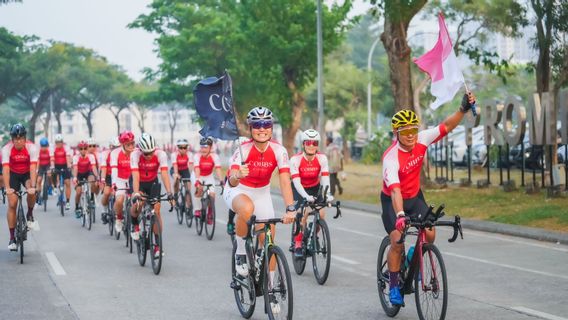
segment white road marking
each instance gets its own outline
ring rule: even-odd
[[[53,252],[46,252],[46,256],[53,270],[56,275],[66,275],[66,273],[59,261]]]
[[[334,255],[331,256],[331,258],[337,260],[337,261],[352,265],[359,265],[360,263],[356,261],[342,257],[338,256],[334,254]]]
[[[346,228],[340,227],[332,227],[332,229],[348,232],[355,234],[356,234],[373,238],[377,239],[381,238],[382,239],[378,234],[374,234],[358,231]]]
[[[514,236],[504,236],[506,235],[501,236],[487,233],[486,232],[478,231],[470,229],[465,229],[467,230],[463,232],[467,235],[471,234],[475,236],[493,239],[515,243],[523,245],[529,245],[535,247],[553,250],[563,252],[568,252],[568,248],[558,247],[554,247],[554,244],[551,243],[550,245],[542,243],[534,243],[538,240],[529,241],[531,240],[521,240],[521,238],[517,239],[513,239]]]
[[[368,278],[372,278],[370,274],[362,271],[360,271],[351,267],[344,266],[339,264],[334,264],[334,268],[335,268],[349,272],[360,276]]]
[[[445,251],[443,255],[447,255],[469,260],[483,263],[502,267],[516,270],[521,271],[533,273],[546,276],[568,280],[568,276],[545,272],[526,268],[506,264],[498,263],[490,261],[483,259],[475,258],[457,254]]]
[[[557,320],[568,320],[568,318],[561,317],[550,314],[543,312],[520,306],[510,308],[512,309],[528,315],[536,316],[544,319]]]

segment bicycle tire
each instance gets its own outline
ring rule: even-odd
[[[88,224],[88,230],[90,231],[92,227],[92,223],[94,222],[95,211],[94,204],[90,199],[88,202],[87,214]]]
[[[215,204],[212,198],[209,198],[208,203],[207,211],[208,211],[206,216],[205,217],[205,226],[206,236],[208,240],[212,240],[215,232],[216,221],[216,217]],[[209,222],[209,215],[211,215],[212,222],[210,225]]]
[[[137,254],[139,263],[141,267],[145,266],[147,255],[148,248],[147,244],[148,240],[148,232],[146,226],[146,214],[144,211],[139,217],[140,237],[138,241],[136,242],[137,246]]]
[[[18,207],[17,226],[16,235],[17,233],[17,245],[20,257],[20,264],[23,264],[24,260],[24,255],[25,251],[24,246],[24,242],[26,238],[27,229],[26,222],[23,211],[21,201],[21,199]]]
[[[196,226],[196,231],[198,235],[201,235],[203,231],[203,227],[205,214],[206,214],[204,209],[202,209],[207,207],[207,201],[205,200],[203,201],[202,202],[202,208],[200,214],[200,216],[195,218]]]
[[[189,208],[186,210],[185,214],[185,218],[186,224],[188,228],[191,228],[193,223],[194,218],[193,213],[193,203],[191,203]]]
[[[60,212],[61,216],[64,216],[64,212],[65,210],[64,208],[65,204],[64,197],[61,193],[62,191],[60,188],[60,194],[58,198],[59,208],[60,206]]]
[[[267,259],[264,264],[264,272],[263,291],[266,311],[270,320],[279,319],[293,319],[293,292],[291,276],[284,252],[277,246],[274,245],[269,248]],[[275,297],[280,307],[280,311],[276,317],[273,313],[270,303],[271,297]],[[274,256],[275,264],[274,276],[272,282],[278,282],[269,286],[269,282],[271,282],[270,269],[270,262]],[[285,304],[284,308],[281,307]]]
[[[387,316],[392,317],[396,316],[400,310],[401,306],[397,305],[393,305],[390,303],[389,292],[390,292],[389,285],[389,272],[387,264],[387,258],[388,250],[390,246],[390,240],[389,236],[385,236],[382,241],[379,249],[377,263],[377,283],[380,303]]]
[[[418,316],[420,320],[441,320],[445,319],[447,309],[448,299],[447,276],[444,262],[440,250],[433,244],[424,244],[423,247],[423,282],[417,275],[414,280],[415,290],[415,298]],[[433,307],[434,302],[438,301],[441,295],[441,307]],[[429,290],[423,290],[422,283],[429,287]],[[439,283],[440,278],[442,282],[441,287]],[[438,312],[440,313],[430,314],[430,312]],[[440,296],[440,289],[442,290]]]
[[[318,229],[316,225],[316,232],[313,232],[313,236],[312,243],[314,247],[312,251],[312,259],[313,269],[314,275],[318,284],[323,285],[326,281],[329,275],[331,258],[331,245],[330,234],[328,226],[325,220],[319,219],[317,221],[317,225],[319,225],[319,231],[321,234],[321,241],[317,231]],[[317,261],[319,257],[323,258],[321,261]]]
[[[293,265],[295,271],[297,275],[302,275],[305,269],[306,263],[306,258],[304,257],[296,257],[294,253],[295,240],[295,236],[294,235],[296,232],[296,223],[292,223],[291,234],[291,254]]]
[[[45,213],[47,210],[48,191],[47,178],[47,174],[44,173],[43,177],[42,186],[42,198],[44,210]]]
[[[107,216],[109,231],[111,238],[114,234],[115,222],[115,215],[113,207],[114,207],[114,198],[113,196],[109,196],[107,213]]]
[[[185,207],[185,200],[184,195],[181,191],[178,193],[177,200],[177,204],[175,208],[176,212],[177,220],[180,225],[183,223]]]
[[[150,255],[152,264],[152,268],[155,275],[159,274],[161,270],[163,257],[163,242],[160,222],[154,214],[151,218],[149,234],[150,234],[149,248],[151,249]],[[154,246],[159,246],[159,252],[158,257],[155,257],[154,250]],[[158,232],[157,235],[154,231],[154,225],[158,226],[157,227]]]
[[[236,275],[235,263],[236,245],[236,241],[233,241],[233,247],[231,257],[232,280],[231,288],[233,288],[235,300],[240,313],[244,319],[249,319],[254,312],[256,304],[256,296],[254,280],[251,274],[246,277],[242,279],[236,278],[238,277],[243,278]],[[245,304],[245,300],[249,302]],[[237,282],[239,280],[242,282]]]

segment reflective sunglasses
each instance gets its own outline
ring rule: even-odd
[[[319,146],[319,141],[315,140],[306,140],[305,142],[304,140],[304,145],[307,146],[317,146],[315,147]]]
[[[143,155],[146,156],[150,156],[154,154],[154,151],[150,151],[152,152],[143,152]]]
[[[398,134],[402,136],[414,135],[418,134],[419,129],[417,128],[407,128],[409,129],[400,130],[399,129]]]
[[[183,150],[188,149],[188,146],[179,146],[178,149],[182,149]]]
[[[254,129],[259,129],[263,128],[265,129],[269,129],[273,127],[273,122],[270,120],[255,120],[257,121],[252,121],[250,122],[250,126]]]

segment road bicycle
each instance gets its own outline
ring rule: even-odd
[[[402,295],[414,293],[418,316],[420,320],[441,320],[445,319],[448,301],[448,287],[446,270],[442,255],[437,246],[426,241],[426,229],[430,230],[435,226],[449,226],[453,228],[454,234],[448,241],[453,242],[457,239],[458,233],[463,240],[462,228],[460,216],[455,216],[453,221],[437,221],[444,216],[444,204],[433,213],[434,206],[430,206],[428,211],[423,217],[419,216],[415,218],[406,217],[406,226],[398,243],[403,245],[406,235],[417,235],[416,244],[408,250],[402,250],[401,258],[401,267],[399,284]],[[379,249],[377,264],[377,280],[380,302],[387,316],[392,317],[396,316],[403,305],[391,305],[389,297],[389,270],[387,264],[387,257],[390,246],[390,240],[388,235],[383,239]],[[410,231],[410,227],[417,230]]]
[[[91,230],[94,220],[95,212],[95,206],[94,195],[91,191],[90,181],[83,179],[77,182],[77,187],[82,187],[82,192],[80,198],[80,204],[82,223],[82,227],[88,226],[87,227],[88,230]]]
[[[114,194],[112,192],[109,196],[107,213],[103,213],[106,217],[108,223],[109,233],[111,237],[113,236],[115,232],[116,218],[114,210],[114,206],[115,202]],[[120,235],[117,231],[116,234],[117,240]]]
[[[152,267],[154,274],[158,275],[161,270],[163,255],[163,245],[162,228],[160,221],[155,213],[154,205],[159,202],[168,201],[166,193],[153,198],[149,198],[142,196],[140,197],[145,200],[144,208],[138,218],[140,239],[136,241],[138,259],[140,266],[144,266],[146,261],[147,251],[150,250],[150,255]],[[168,212],[172,212],[174,208],[173,205]],[[155,248],[158,248],[157,253]]]
[[[54,169],[54,173],[53,174],[57,176],[58,186],[57,185],[58,195],[57,205],[60,209],[60,212],[61,216],[64,216],[66,201],[64,191],[65,193],[65,188],[64,175],[65,169]],[[54,178],[53,181],[56,181]]]
[[[43,207],[45,213],[47,210],[48,190],[49,188],[48,173],[49,172],[45,171],[42,174],[42,184],[41,193],[38,198],[41,198]]]
[[[249,273],[245,278],[236,273],[235,264],[236,242],[233,242],[232,259],[231,263],[232,269],[232,280],[230,286],[233,290],[237,306],[242,316],[247,319],[251,317],[255,309],[257,296],[264,296],[264,310],[268,315],[269,319],[292,319],[293,313],[293,292],[291,276],[285,255],[282,249],[275,244],[272,233],[272,226],[283,221],[279,218],[257,220],[254,214],[247,223],[248,229],[245,240],[246,256],[249,268]],[[264,239],[263,245],[259,247],[259,237],[263,233]],[[271,265],[275,270],[270,270]],[[260,224],[259,229],[255,227]]]
[[[22,202],[22,196],[28,193],[25,191],[15,191],[14,194],[16,194],[18,198],[17,211],[16,210],[17,216],[15,234],[14,234],[18,251],[20,256],[20,264],[23,264],[24,258],[24,243],[27,239],[27,234],[28,230],[26,217],[24,216],[24,212]]]
[[[323,285],[326,281],[329,275],[331,258],[331,241],[329,228],[326,221],[320,218],[320,210],[327,207],[332,207],[336,208],[336,215],[332,218],[336,219],[341,216],[340,203],[338,200],[335,204],[328,203],[326,198],[328,186],[322,196],[321,192],[314,203],[309,203],[305,200],[299,203],[299,210],[296,219],[301,221],[303,214],[307,214],[307,227],[303,230],[302,245],[302,257],[296,257],[294,251],[296,234],[300,231],[294,226],[291,231],[291,245],[289,250],[292,252],[292,259],[295,272],[300,276],[304,271],[307,257],[312,257],[312,263],[314,275],[318,284]],[[309,212],[304,211],[309,208]]]
[[[208,240],[212,240],[214,235],[216,223],[215,198],[211,194],[215,185],[211,184],[202,184],[203,192],[200,200],[202,207],[200,217],[195,217],[196,223],[196,231],[198,235],[201,235],[205,225],[206,236]],[[223,188],[222,184],[218,184],[219,187]]]
[[[181,225],[185,218],[186,225],[191,228],[193,221],[193,205],[190,198],[190,191],[186,187],[186,183],[192,180],[188,178],[180,178],[180,186],[179,191],[176,195],[175,200],[176,198],[176,205],[175,210],[176,208],[177,222]],[[189,198],[189,208],[186,204]]]

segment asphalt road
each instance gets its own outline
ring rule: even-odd
[[[163,212],[165,224],[164,249],[166,253],[161,274],[157,276],[153,274],[150,266],[140,267],[135,254],[129,254],[123,240],[117,241],[109,236],[107,227],[102,225],[99,217],[91,232],[83,228],[70,210],[64,218],[59,215],[52,197],[47,212],[35,209],[41,230],[32,232],[28,237],[24,264],[20,266],[17,254],[7,250],[8,237],[5,216],[5,206],[0,204],[0,237],[5,241],[0,249],[0,319],[241,319],[229,286],[231,244],[225,230],[226,208],[222,201],[217,201],[218,218],[215,239],[209,241],[184,225],[178,225],[173,213]],[[450,230],[439,230],[437,243],[443,254],[449,278],[449,303],[447,319],[568,319],[568,246],[554,244],[476,231],[465,230],[464,239],[450,245],[446,240],[450,235]],[[376,262],[379,243],[385,234],[380,217],[376,215],[344,209],[342,219],[328,219],[331,230],[333,256],[330,277],[323,287],[316,283],[309,262],[303,276],[293,275],[295,319],[387,319],[379,303],[376,285]],[[405,306],[396,319],[417,319],[414,296],[407,296]],[[284,248],[288,248],[289,226],[278,225],[277,242]],[[251,319],[266,319],[260,307]],[[277,208],[283,209],[281,200],[275,197]]]

